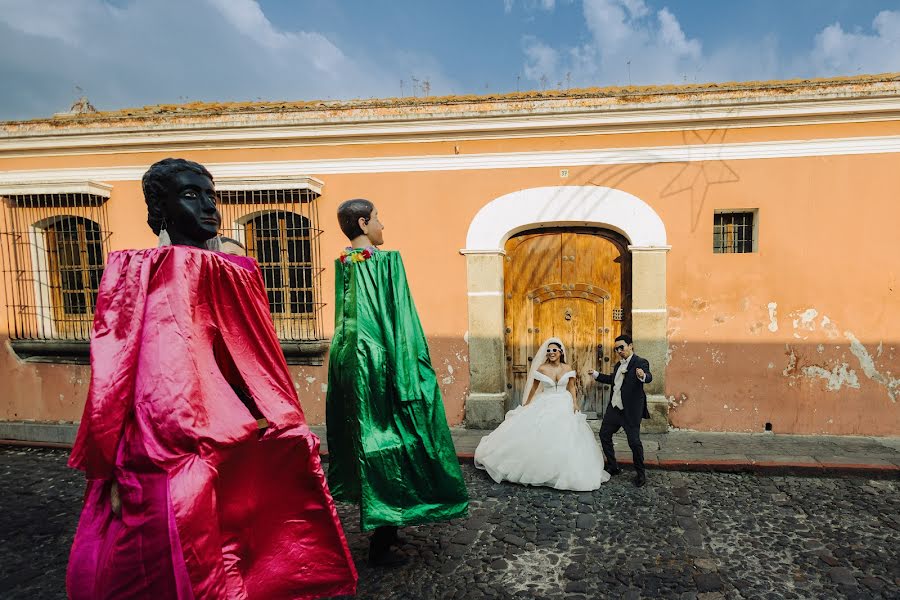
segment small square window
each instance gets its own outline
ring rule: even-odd
[[[757,238],[756,231],[757,222],[756,211],[716,211],[714,216],[713,239],[713,253],[751,253],[755,251]]]

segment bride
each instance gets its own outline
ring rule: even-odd
[[[547,486],[565,490],[588,491],[598,488],[611,477],[604,469],[603,455],[586,420],[586,416],[579,411],[575,396],[575,373],[565,361],[565,349],[559,338],[549,338],[541,346],[534,358],[520,406],[508,412],[498,428],[480,441],[474,455],[475,466],[486,471],[496,482],[507,481],[530,485]]]

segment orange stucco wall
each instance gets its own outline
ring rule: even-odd
[[[886,154],[572,167],[564,180],[558,167],[486,170],[348,174],[305,173],[326,182],[318,213],[324,232],[321,240],[325,331],[330,334],[333,318],[333,260],[345,243],[333,215],[340,200],[365,196],[376,203],[385,226],[386,247],[402,251],[413,293],[429,340],[450,424],[462,423],[468,383],[466,264],[460,253],[471,220],[486,203],[509,192],[538,186],[595,185],[623,189],[648,203],[663,219],[671,248],[667,261],[668,361],[655,369],[665,371],[672,426],[704,430],[759,431],[770,422],[775,432],[886,435],[900,434],[900,237],[896,233],[900,210],[897,200],[899,155]],[[147,165],[164,156],[176,155],[206,163],[439,154],[509,152],[697,144],[699,134],[667,131],[650,133],[370,144],[0,158],[0,170]],[[0,402],[0,420],[70,421],[79,419],[89,377],[88,367],[21,363],[6,345],[0,359],[0,384],[7,391]],[[900,133],[900,121],[876,123],[733,128],[716,138],[716,143],[894,135]],[[156,245],[146,224],[139,182],[116,182],[108,207],[112,250]],[[759,251],[745,256],[712,254],[712,222],[715,209],[758,208]],[[310,423],[324,422],[325,367],[291,367],[298,393]]]

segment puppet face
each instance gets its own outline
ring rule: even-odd
[[[217,234],[222,219],[216,205],[216,195],[213,183],[208,177],[191,171],[183,170],[174,175],[169,182],[168,191],[164,199],[165,214],[168,231],[174,242],[179,238],[181,242],[202,247],[204,242]]]
[[[360,219],[360,227],[367,236],[373,245],[378,246],[382,245],[384,242],[383,232],[384,230],[384,226],[379,219],[377,208],[374,208],[368,220]]]

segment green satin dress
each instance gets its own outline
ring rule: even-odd
[[[411,296],[401,257],[396,251],[377,251],[362,262],[336,260],[335,330],[330,352],[326,412],[328,451],[328,484],[335,499],[360,504],[361,529],[365,531],[386,525],[403,526],[463,517],[467,513],[468,495],[446,420],[443,402],[421,325]]]

